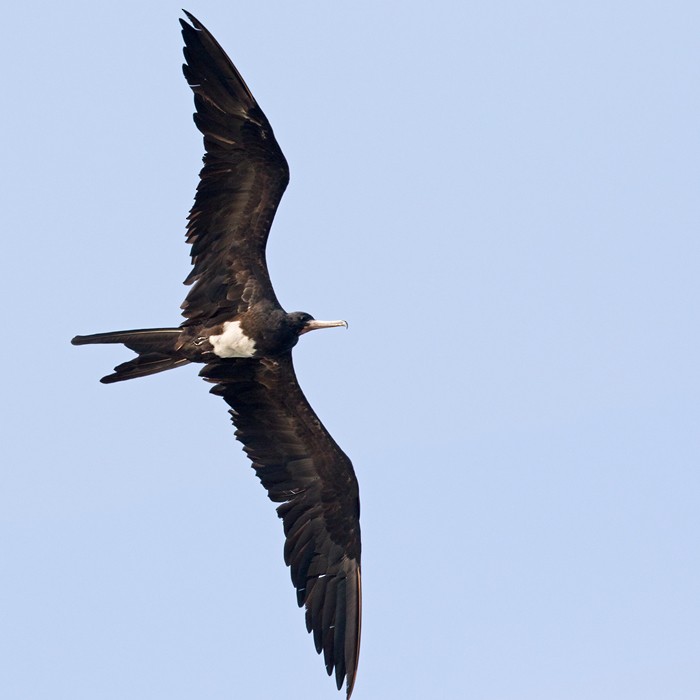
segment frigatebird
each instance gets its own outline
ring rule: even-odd
[[[354,687],[359,652],[361,613],[359,490],[352,464],[316,416],[300,388],[293,367],[291,351],[302,334],[315,329],[348,325],[345,321],[318,321],[306,312],[285,313],[277,299],[268,274],[265,251],[272,220],[289,179],[288,165],[267,119],[233,63],[209,31],[187,11],[189,23],[181,19],[185,58],[184,75],[194,93],[196,125],[204,136],[205,155],[193,206],[189,214],[187,232],[193,268],[184,283],[192,285],[182,305],[184,320],[178,328],[155,328],[75,336],[73,345],[119,343],[136,352],[138,357],[117,366],[102,382],[111,383],[149,375],[193,362],[206,363],[199,376],[216,385],[210,391],[226,400],[241,443],[271,500],[275,503],[285,531],[284,560],[290,568],[299,606],[305,606],[306,626],[340,690],[345,680],[348,699]]]

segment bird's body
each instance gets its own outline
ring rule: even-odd
[[[317,321],[305,312],[287,313],[278,302],[268,275],[265,252],[270,225],[289,178],[288,166],[266,118],[230,59],[200,22],[186,12],[191,24],[182,21],[186,63],[183,71],[195,95],[195,122],[204,136],[205,156],[187,233],[194,268],[185,282],[193,285],[182,306],[185,321],[178,327],[121,331],[74,337],[73,344],[121,343],[138,354],[101,380],[111,383],[160,372],[193,362],[206,364],[199,374],[216,385],[211,390],[228,402],[237,434],[271,500],[278,502],[286,538],[284,555],[297,591],[298,604],[306,607],[306,623],[329,674],[334,671],[339,689],[345,679],[348,698],[353,690],[359,652],[361,608],[359,502],[357,481],[351,463],[320,422],[303,395],[294,374],[291,351],[303,333],[320,328],[347,325],[344,321]]]

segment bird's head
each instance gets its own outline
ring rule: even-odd
[[[347,322],[343,320],[325,321],[316,320],[310,314],[303,312],[294,312],[287,315],[288,322],[293,329],[299,336],[310,331],[317,329],[344,326],[346,329],[348,326]]]

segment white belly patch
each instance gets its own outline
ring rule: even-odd
[[[223,332],[219,335],[213,335],[209,337],[209,342],[213,347],[213,351],[219,358],[226,358],[243,357],[248,358],[253,356],[255,351],[255,342],[243,332],[239,321],[232,321],[223,323]]]

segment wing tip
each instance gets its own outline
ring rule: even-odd
[[[203,26],[199,20],[191,13],[183,8],[180,9],[186,16],[195,30],[200,30]],[[185,20],[180,19],[181,25]]]
[[[346,698],[349,700],[354,688],[356,679],[356,674],[359,662],[361,635],[362,609],[361,567],[358,561],[355,576],[355,584],[357,600],[356,603],[356,629],[354,649],[354,654],[349,665],[346,658]]]

